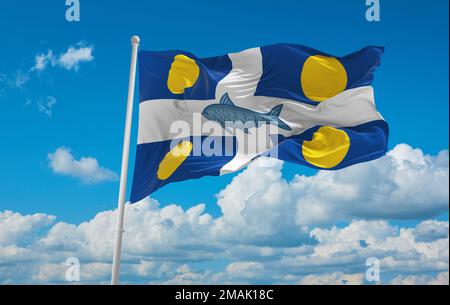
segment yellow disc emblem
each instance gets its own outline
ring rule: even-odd
[[[301,74],[301,83],[302,89],[306,97],[313,101],[320,102],[324,101],[340,93],[346,89],[347,83],[347,74],[345,68],[340,62],[340,61],[333,57],[318,55],[310,56],[305,62]]]
[[[329,126],[324,126],[315,132],[311,141],[304,141],[302,147],[302,153],[305,160],[310,163],[318,167],[327,169],[332,168],[338,165],[343,161],[349,150],[350,146],[350,139],[346,132]]]
[[[175,94],[180,94],[184,93],[185,89],[188,88],[193,87],[198,79],[200,71],[199,67],[196,61],[182,54],[179,54],[175,56],[170,68],[167,81],[167,86],[170,91]]]
[[[182,141],[171,150],[166,155],[159,165],[159,168],[157,172],[157,177],[161,180],[165,180],[169,178],[183,162],[184,162],[191,152],[193,147],[192,143],[189,141]]]

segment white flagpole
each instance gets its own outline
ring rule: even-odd
[[[130,139],[132,120],[132,116],[136,74],[137,52],[140,41],[138,36],[131,37],[132,49],[128,94],[126,116],[123,147],[119,194],[118,201],[118,209],[116,231],[115,240],[113,261],[111,283],[113,285],[118,285],[119,283],[120,260],[121,256],[122,241],[125,205],[126,187],[127,183],[128,167],[130,144]]]

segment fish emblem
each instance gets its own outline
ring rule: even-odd
[[[217,122],[225,129],[226,127],[225,123],[228,122],[234,122],[232,123],[241,122],[244,127],[246,123],[253,122],[255,127],[262,123],[268,124],[272,123],[276,123],[279,128],[286,130],[292,130],[290,126],[283,122],[279,117],[283,107],[282,104],[276,106],[267,113],[261,113],[237,106],[233,103],[229,97],[228,92],[222,96],[219,104],[208,105],[202,112],[202,114],[206,119]],[[248,128],[244,128],[244,132],[248,135]]]

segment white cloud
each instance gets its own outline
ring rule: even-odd
[[[423,154],[421,150],[403,144],[397,146],[384,158],[371,162],[350,167],[342,171],[332,172],[322,172],[312,178],[300,177],[292,184],[304,194],[303,202],[299,202],[299,210],[306,210],[309,201],[314,201],[314,208],[320,211],[321,220],[326,222],[333,218],[345,219],[357,217],[372,218],[405,219],[415,219],[419,217],[430,217],[448,209],[449,191],[447,186],[449,181],[448,160],[448,151],[444,151],[435,157]],[[298,214],[299,223],[307,223],[312,220],[307,214]],[[317,216],[311,215],[312,219]]]
[[[88,46],[81,41],[73,46],[68,47],[68,50],[56,56],[54,51],[50,49],[46,52],[36,54],[34,58],[34,63],[32,67],[23,71],[19,69],[13,74],[8,75],[0,72],[0,98],[6,97],[9,90],[14,89],[20,89],[25,88],[27,84],[33,80],[50,66],[53,67],[58,67],[62,69],[77,71],[82,63],[90,62],[94,60],[93,51],[93,46]],[[26,98],[25,106],[28,106],[32,104],[36,106],[37,110],[51,117],[53,113],[52,108],[56,103],[56,99],[50,95],[45,98],[35,99]]]
[[[412,275],[402,276],[400,275],[394,278],[391,282],[392,285],[449,285],[449,272],[440,272],[442,273],[438,273],[436,277],[432,277],[428,275]]]
[[[45,69],[46,68],[48,64],[52,64],[54,66],[56,62],[56,60],[54,57],[53,52],[52,50],[48,50],[47,53],[41,53],[36,55],[35,58],[35,65],[29,70],[32,71],[41,71]]]
[[[57,67],[67,70],[72,70],[76,71],[80,68],[80,64],[93,61],[94,60],[93,51],[94,50],[93,46],[88,46],[83,42],[79,42],[73,46],[69,46],[66,51],[56,55],[54,51],[50,49],[46,52],[42,52],[35,55],[33,66],[24,72],[19,69],[13,74],[9,75],[0,72],[0,83],[4,83],[8,89],[21,89],[31,80],[38,74],[45,70],[48,66]],[[6,92],[5,88],[0,88],[0,94],[2,95]]]
[[[259,169],[256,164],[251,165],[244,174],[237,176],[229,186],[219,194],[219,204],[229,217],[228,227],[243,229],[246,224],[256,222],[260,224],[259,229],[266,237],[272,225],[277,226],[281,225],[288,231],[295,225],[301,227],[320,224],[324,225],[356,218],[375,219],[413,219],[431,217],[448,210],[449,198],[449,182],[448,151],[443,151],[436,156],[424,155],[420,149],[414,149],[407,145],[403,144],[397,146],[385,157],[371,162],[360,164],[338,171],[322,171],[311,177],[297,175],[291,182],[284,181],[280,172],[281,164],[277,167],[269,169]],[[285,217],[296,213],[296,218]]]
[[[46,69],[49,64],[54,67],[58,66],[67,70],[78,70],[80,63],[89,62],[95,60],[92,54],[93,50],[93,46],[86,46],[81,42],[73,46],[68,47],[67,51],[55,57],[53,50],[48,50],[47,53],[40,53],[35,56],[35,62],[34,66],[30,70],[30,72],[37,71],[42,71]]]
[[[244,261],[240,262],[236,262],[229,264],[226,268],[226,273],[230,275],[232,278],[239,279],[258,279],[261,274],[264,270],[264,265],[260,262],[249,262]]]
[[[168,285],[192,285],[201,283],[204,284],[213,284],[219,282],[223,275],[220,274],[214,274],[210,271],[202,272],[197,272],[193,270],[186,264],[184,264],[175,269],[174,272],[165,272],[161,273],[160,269],[163,266],[159,266],[160,268],[152,271],[156,271],[159,278],[163,276],[170,278],[162,281],[157,281],[156,283]],[[169,267],[167,264],[165,267]]]
[[[114,181],[118,178],[116,173],[111,170],[100,166],[97,160],[91,157],[83,157],[76,161],[69,148],[61,147],[54,152],[48,154],[49,167],[56,173],[76,177],[87,183],[95,183],[103,181]]]
[[[161,207],[154,201],[146,200],[128,207],[126,211],[123,257],[123,279],[128,282],[147,283],[185,283],[189,284],[210,283],[243,283],[358,284],[364,282],[365,260],[374,256],[379,258],[382,272],[382,282],[385,274],[403,275],[448,272],[448,236],[418,242],[414,239],[424,222],[413,228],[398,228],[390,225],[385,221],[355,221],[342,228],[314,228],[310,234],[316,244],[302,244],[295,247],[277,247],[259,246],[255,248],[251,245],[238,245],[224,241],[212,232],[221,217],[215,219],[203,212],[204,205],[198,205],[186,211],[175,205]],[[5,267],[5,273],[0,272],[0,281],[7,282],[21,281],[30,282],[64,282],[65,259],[72,256],[78,257],[82,265],[81,279],[86,283],[107,281],[110,273],[116,211],[106,211],[98,214],[91,220],[77,226],[61,222],[55,224],[37,239],[27,245],[15,246],[16,239],[10,239],[0,247],[0,260],[11,268],[17,268],[19,262],[35,269],[34,277],[19,269],[15,275]],[[190,263],[209,262],[230,261],[222,270],[194,270]],[[448,222],[435,222],[437,228],[448,227]]]
[[[334,227],[330,229],[316,228],[311,231],[311,236],[316,239],[319,243],[314,249],[310,259],[315,259],[319,261],[325,261],[329,260],[332,264],[338,261],[345,264],[350,263],[357,257],[360,259],[371,257],[377,257],[379,260],[384,272],[399,269],[421,272],[429,270],[440,270],[448,268],[448,251],[449,247],[448,242],[448,232],[445,236],[437,237],[428,241],[428,242],[416,241],[415,237],[417,228],[401,228],[393,227],[386,221],[364,221],[354,221],[344,228],[338,228]],[[448,227],[448,222],[437,222],[435,226],[444,227]],[[287,263],[295,263],[295,259]],[[300,260],[304,260],[303,256]]]
[[[361,273],[353,274],[345,274],[341,272],[335,272],[328,274],[316,274],[304,276],[299,283],[301,285],[359,285],[364,283],[365,274]]]
[[[30,78],[28,74],[27,73],[23,73],[21,70],[17,70],[15,74],[12,79],[9,80],[9,86],[13,88],[17,88],[19,89],[23,87],[29,80]]]
[[[45,101],[41,99],[36,104],[39,112],[41,112],[45,114],[49,117],[51,117],[53,113],[53,108],[54,106],[57,102],[55,98],[51,96],[47,96],[47,97],[45,100]]]
[[[24,73],[22,70],[18,69],[13,75],[9,76],[7,74],[1,73],[0,74],[0,83],[2,83],[5,85],[4,88],[0,88],[1,89],[0,93],[4,94],[5,90],[6,92],[5,87],[16,89],[20,89],[21,88],[29,81],[30,77],[28,73]]]
[[[427,215],[436,215],[449,210],[442,207],[443,191],[427,183],[441,183],[438,177],[445,181],[444,173],[448,173],[448,155],[445,151],[436,157],[426,156],[408,147],[400,146],[376,164],[360,166],[357,170],[370,186],[355,178],[357,174],[348,169],[340,173],[320,173],[311,177],[297,177],[289,183],[281,177],[281,162],[275,168],[262,168],[254,164],[233,179],[230,185],[219,194],[218,202],[223,214],[215,218],[204,212],[205,204],[199,204],[186,210],[175,204],[162,207],[154,200],[148,200],[126,207],[122,268],[123,282],[144,283],[213,284],[222,283],[363,284],[367,258],[376,256],[380,261],[382,283],[417,280],[430,283],[445,280],[449,267],[449,248],[448,221],[425,220],[413,227],[397,227],[387,221],[392,218],[409,219],[421,212]],[[25,243],[23,238],[0,237],[4,242],[0,246],[0,282],[8,283],[21,282],[63,282],[65,258],[77,256],[82,264],[82,283],[99,283],[108,281],[113,245],[116,211],[106,211],[97,214],[93,219],[78,225],[58,222]],[[360,192],[373,188],[374,181],[383,184],[381,174],[388,184],[394,184],[385,195],[380,192],[371,195],[403,207],[392,207]],[[388,209],[380,214],[368,208],[361,209],[357,203],[364,199],[370,199],[372,203]],[[62,149],[50,155],[62,157],[62,164],[81,162],[74,159],[68,150]],[[308,207],[306,200],[311,200],[312,209],[321,199],[320,218],[310,213],[305,217]],[[419,192],[426,187],[430,190],[427,196],[414,199],[406,192]],[[68,167],[60,165],[60,171],[74,175]],[[28,236],[31,231],[20,234],[11,233],[6,235]],[[320,187],[323,193],[317,194],[317,183],[324,183]],[[416,212],[408,211],[408,200]],[[425,207],[417,208],[419,198]],[[418,191],[418,179],[424,184]],[[360,216],[355,220],[355,208]],[[343,211],[336,213],[339,206]],[[397,197],[391,194],[405,194]],[[5,226],[17,227],[9,223]]]
[[[68,70],[78,70],[80,63],[93,61],[94,57],[92,55],[93,48],[84,46],[80,45],[82,46],[69,47],[67,51],[59,56],[57,60],[57,64],[62,67]]]
[[[28,215],[24,216],[18,213],[15,213],[11,211],[0,212],[0,246],[14,245],[18,244],[25,238],[30,238],[33,233],[52,224],[56,218],[53,216],[44,214],[40,214]]]
[[[448,234],[449,228],[448,224],[446,225],[439,221],[433,220],[428,220],[430,221],[425,221],[416,227],[415,234],[415,240],[420,241],[427,241],[434,240],[440,238],[445,238]]]
[[[245,171],[234,178],[232,182],[218,194],[218,203],[224,214],[214,228],[214,232],[223,238],[238,243],[248,243],[256,245],[279,245],[292,246],[308,239],[310,230],[315,226],[329,226],[339,222],[347,222],[353,219],[379,219],[402,220],[432,217],[448,210],[449,198],[449,180],[448,151],[443,151],[436,156],[425,155],[419,150],[404,144],[396,147],[385,157],[374,161],[357,165],[338,171],[322,171],[313,176],[296,176],[290,183],[283,178],[281,172],[282,162],[278,162],[273,168],[260,168],[257,163],[251,164]]]

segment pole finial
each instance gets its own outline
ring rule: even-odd
[[[140,42],[140,40],[139,36],[135,35],[134,34],[131,38],[131,43],[134,44],[139,44]]]

